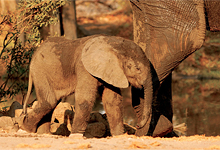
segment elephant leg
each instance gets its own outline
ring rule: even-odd
[[[98,87],[97,80],[93,77],[91,77],[87,78],[85,76],[83,80],[79,79],[79,78],[76,80],[80,80],[77,84],[75,92],[75,112],[72,127],[71,133],[84,133],[88,124],[88,122],[90,118],[90,114],[92,110],[96,98],[97,90],[98,92]]]
[[[173,115],[172,100],[172,72],[165,80],[161,85],[161,86],[158,92],[157,100],[159,104],[159,112],[167,118],[168,118],[169,121],[172,122]]]
[[[103,105],[107,115],[107,117],[110,127],[111,134],[115,136],[116,135],[120,135],[124,133],[123,118],[123,111],[122,98],[121,93],[119,88],[110,87],[110,84],[107,88],[106,86],[103,92],[102,99]]]
[[[160,87],[158,92],[156,101],[153,102],[152,111],[152,119],[150,124],[149,135],[153,134],[153,132],[158,132],[153,130],[155,129],[155,128],[161,115],[165,116],[168,120],[167,119],[167,124],[170,124],[170,122],[172,123],[173,114],[172,101],[172,74],[170,74],[163,82]],[[166,126],[162,126],[161,125],[160,130],[164,132],[169,129],[166,129]],[[172,136],[177,136],[174,132]]]
[[[55,94],[53,90],[50,86],[50,85],[45,76],[43,76],[39,75],[40,79],[36,78],[35,80],[34,78],[35,84],[35,89],[37,96],[38,103],[37,104],[31,111],[26,114],[25,114],[22,116],[21,117],[20,124],[18,120],[18,124],[25,130],[29,132],[36,132],[36,127],[37,129],[38,124],[44,116],[53,110],[57,104],[58,101],[57,100],[55,96]]]
[[[172,101],[171,84],[172,77],[170,74],[161,85],[159,88],[158,92],[156,87],[154,92],[157,92],[157,99],[153,100],[152,107],[152,116],[148,133],[141,133],[144,135],[152,136],[154,132],[156,126],[161,115],[165,116],[167,119],[167,124],[171,124],[169,123],[172,122],[173,113],[172,108]],[[140,105],[140,99],[143,98],[144,98],[144,94],[143,90],[139,90],[135,88],[132,88],[132,105],[134,108]],[[162,126],[161,128],[160,126],[160,131],[164,132],[165,131],[169,129],[166,129],[166,126]],[[138,118],[137,111],[136,113],[136,114]],[[163,128],[165,129],[162,129]]]

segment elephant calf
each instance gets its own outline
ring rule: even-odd
[[[132,41],[119,37],[100,35],[96,35],[74,40],[70,40],[60,37],[49,38],[40,46],[34,54],[30,64],[29,85],[23,113],[18,120],[19,125],[24,129],[30,132],[35,132],[38,124],[42,117],[54,109],[60,99],[73,93],[75,93],[75,114],[71,133],[83,133],[87,127],[87,123],[95,101],[99,86],[103,86],[104,90],[102,96],[103,103],[110,126],[111,134],[116,135],[123,134],[124,130],[123,123],[123,114],[122,97],[120,92],[120,88],[125,88],[129,86],[129,82],[133,86],[139,88],[145,87],[145,98],[138,109],[140,122],[144,126],[151,118],[151,106],[153,95],[152,82],[151,67],[149,62],[141,48]],[[32,87],[32,83],[34,83],[38,104],[32,111],[27,113],[26,106]]]

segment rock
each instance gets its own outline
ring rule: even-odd
[[[69,131],[66,124],[64,123],[62,124],[60,124],[56,131],[51,134],[57,135],[68,136],[69,136],[71,132]]]
[[[109,124],[107,120],[107,118],[106,114],[101,114],[98,112],[92,112],[90,115],[90,120],[88,121],[88,125],[86,131],[84,132],[87,132],[85,136],[88,137],[86,136],[91,137],[91,136],[95,137],[100,137],[101,135],[102,134],[103,134],[102,137],[104,137],[111,136]],[[97,125],[101,125],[100,130],[101,131],[95,131],[97,130],[91,131],[93,130],[89,128],[94,128],[95,126],[99,126]],[[105,126],[105,131],[104,135],[102,130],[103,129],[102,124],[106,125]],[[87,133],[89,132],[94,132],[92,133]],[[95,133],[96,132],[98,133]]]
[[[102,122],[107,128],[109,128],[109,124],[107,120],[106,114],[103,114],[103,115],[98,112],[92,112],[90,115],[90,119],[88,123],[98,122]]]
[[[73,121],[74,113],[73,109],[69,103],[66,102],[62,103],[64,102],[60,102],[56,107],[54,110],[53,114],[52,115],[51,121],[52,125],[54,123],[59,123],[60,125],[64,123],[68,125],[67,126],[70,132],[71,130],[71,125]]]
[[[3,116],[1,117],[0,118],[0,127],[3,127],[1,128],[8,126],[13,126],[14,124],[14,123],[11,117],[7,116]]]
[[[2,129],[7,131],[10,132],[17,132],[19,128],[18,129],[18,125],[14,123],[14,121],[11,117],[7,116],[3,116],[1,117],[0,118],[0,128],[2,128]]]
[[[101,122],[94,122],[96,123],[92,123],[88,124],[88,125],[84,134],[84,136],[88,138],[92,138],[94,137],[99,138],[104,137],[104,136],[106,132],[106,126]]]
[[[15,112],[15,118],[19,117],[22,113],[23,111],[23,109],[16,109]]]
[[[22,109],[23,107],[19,102],[15,101],[14,101],[10,107],[9,112],[8,110],[8,115],[11,117],[15,117],[15,111],[18,109]]]
[[[51,133],[55,133],[59,127],[61,125],[58,123],[51,123],[50,126],[50,131]]]
[[[50,127],[51,123],[50,122],[46,122],[44,123],[37,128],[37,133],[40,134],[50,134]]]

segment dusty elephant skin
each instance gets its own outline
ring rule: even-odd
[[[99,86],[103,86],[104,90],[102,96],[103,105],[106,112],[112,135],[124,134],[124,129],[122,111],[122,97],[119,89],[129,87],[129,83],[137,88],[145,87],[145,100],[142,106],[138,108],[140,114],[143,112],[149,112],[143,116],[141,115],[142,125],[151,119],[151,105],[153,97],[153,93],[150,62],[149,62],[141,48],[133,42],[119,37],[99,35],[96,35],[75,40],[70,40],[60,37],[50,38],[43,43],[37,50],[33,56],[30,66],[29,84],[27,97],[24,103],[24,115],[20,116],[17,120],[20,126],[24,129],[30,132],[35,132],[38,124],[42,117],[55,108],[59,99],[75,92],[75,113],[71,133],[83,133],[85,132],[96,96],[97,92]],[[30,112],[26,113],[26,105],[32,87],[32,83],[34,83],[36,93],[38,101],[38,105]]]
[[[157,98],[153,105],[153,111],[150,132],[151,135],[161,114],[164,115],[172,122],[173,111],[172,110],[172,104],[171,81],[172,77],[171,73],[175,67],[176,67],[187,57],[201,47],[205,39],[206,23],[208,23],[210,30],[215,31],[220,30],[220,18],[219,14],[220,10],[220,1],[210,0],[162,0],[158,1],[150,0],[129,0],[132,6],[133,14],[134,40],[144,51],[156,71],[156,74],[160,82],[160,86],[157,92]],[[136,135],[146,135],[147,133],[141,128],[137,130]],[[138,101],[133,106],[140,105]],[[139,97],[134,96],[136,100]]]

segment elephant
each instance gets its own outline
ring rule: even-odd
[[[23,113],[16,120],[20,127],[21,128],[29,132],[35,132],[39,122],[44,116],[53,110],[58,103],[60,99],[73,93],[75,93],[75,113],[71,131],[72,134],[77,133],[84,133],[88,122],[90,113],[92,109],[99,87],[103,87],[102,99],[103,105],[107,115],[108,121],[110,125],[110,130],[112,135],[119,135],[124,133],[123,118],[123,111],[122,98],[120,88],[126,88],[131,85],[137,88],[144,89],[144,99],[141,103],[140,107],[135,108],[139,111],[139,120],[147,119],[151,120],[151,105],[153,98],[153,83],[152,74],[154,71],[151,64],[140,47],[132,41],[120,37],[103,35],[94,35],[74,40],[69,40],[62,37],[52,37],[43,42],[33,55],[30,65],[29,76],[29,83],[27,95],[24,104]],[[32,88],[32,84],[34,84],[35,89],[38,102],[31,112],[27,111],[26,107]],[[148,115],[143,117],[141,114]]]
[[[212,31],[220,31],[220,1],[208,0],[130,0],[131,8],[132,6],[133,16],[134,42],[138,44],[141,47],[152,64],[156,72],[156,76],[160,82],[157,91],[155,100],[152,105],[152,118],[151,123],[141,127],[138,127],[136,135],[140,136],[147,135],[151,135],[160,115],[164,115],[166,117],[172,122],[173,113],[172,109],[172,94],[171,89],[172,71],[186,58],[202,46],[205,38],[206,29],[210,29]],[[134,107],[141,105],[139,96],[137,94],[132,96],[134,100],[132,102]],[[171,132],[170,136],[175,136],[175,133]],[[135,93],[136,89],[132,88],[133,93]]]

